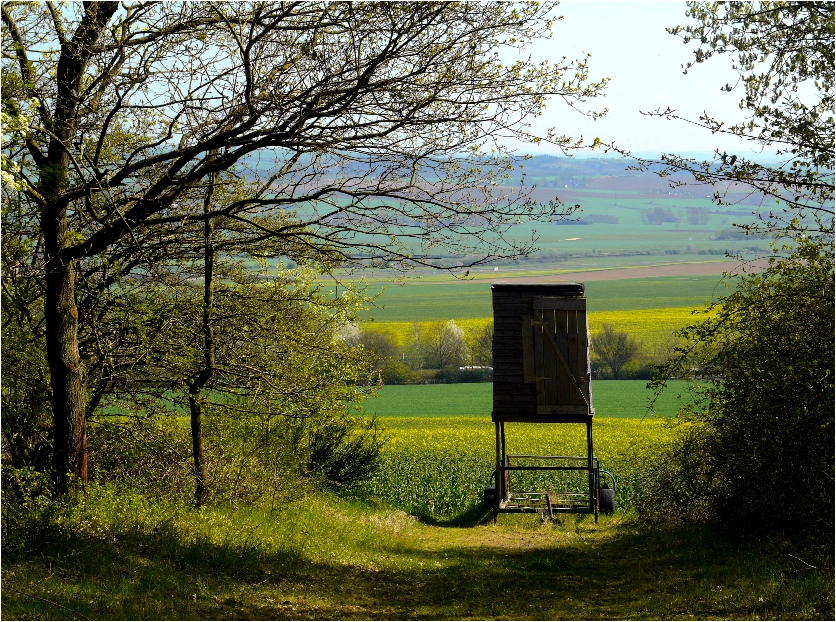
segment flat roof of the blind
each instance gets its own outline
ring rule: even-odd
[[[510,293],[515,292],[519,293],[528,292],[539,295],[564,296],[584,296],[584,283],[554,283],[550,284],[536,283],[524,284],[526,283],[493,283],[491,287],[493,291]]]

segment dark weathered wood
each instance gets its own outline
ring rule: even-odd
[[[524,383],[535,383],[535,366],[534,343],[532,327],[532,315],[521,315],[522,348],[523,376]]]
[[[587,327],[582,285],[569,283],[552,285],[536,284],[527,285],[495,284],[492,289],[494,316],[493,360],[494,364],[494,413],[508,412],[515,415],[536,414],[538,407],[572,407],[572,413],[585,409],[585,414],[589,414],[589,369]]]
[[[561,386],[565,377],[565,371],[561,369],[552,353],[550,351],[550,346],[546,342],[544,345],[544,370],[543,375],[548,379],[544,384],[544,404],[558,404],[565,400],[565,396],[560,394]],[[554,310],[542,310],[539,311],[543,324],[543,337],[547,339],[554,334],[556,330],[560,330],[556,326],[556,314]]]
[[[515,400],[529,398],[534,399],[536,394],[535,395],[534,385],[527,384],[512,387],[508,387],[503,391],[501,395],[495,395],[494,404],[504,403],[513,404]],[[494,387],[496,393],[498,388]]]
[[[498,416],[507,414],[510,415],[537,414],[536,396],[531,396],[531,399],[522,398],[515,403],[507,403],[500,402],[495,405],[494,413]]]
[[[510,414],[501,413],[503,414],[492,413],[492,421],[496,422],[517,423],[575,423],[584,424],[588,422],[593,418],[589,415],[540,415],[528,413]]]
[[[586,402],[586,396],[580,394],[580,389],[577,384],[577,379],[569,373],[568,363],[562,353],[560,345],[551,331],[544,331],[543,334],[545,337],[544,341],[548,346],[550,354],[549,355],[553,354],[561,364],[564,371],[568,374],[572,381],[570,385],[571,388],[579,393],[583,401]]]
[[[588,415],[588,410],[585,404],[579,405],[552,405],[538,406],[537,410],[537,414],[542,415]]]
[[[501,413],[514,414],[537,413],[536,395],[529,396],[520,396],[520,398],[512,402],[497,402],[494,408],[494,412],[498,414]]]
[[[545,404],[545,388],[546,380],[552,377],[548,375],[546,367],[547,356],[543,342],[543,332],[542,320],[535,318],[533,322],[535,361],[535,377],[537,392],[537,404]]]
[[[586,310],[586,300],[583,298],[553,297],[545,297],[535,296],[533,299],[533,308],[538,309],[545,310],[549,309],[554,310]]]
[[[560,355],[557,360],[567,361],[567,365],[561,368],[557,361],[554,363],[559,372],[556,379],[558,399],[549,403],[564,404],[577,404],[583,402],[579,387],[577,387],[576,372],[568,364],[568,337],[567,333],[568,311],[561,309],[552,310],[554,317],[554,329],[552,333]]]
[[[590,341],[586,312],[578,312],[578,328],[579,342],[578,353],[584,357],[579,363],[584,371],[582,380],[580,378],[582,391],[588,396],[588,404],[590,409],[594,409],[592,393],[591,376]]]
[[[492,285],[492,294],[495,296],[504,294],[517,295],[524,293],[528,293],[532,295],[553,296],[583,296],[584,292],[584,284],[573,282],[550,284],[512,284],[497,282]]]
[[[578,330],[577,311],[574,310],[567,313],[567,361],[571,372],[574,376],[578,385],[579,393],[571,392],[569,402],[572,404],[580,404],[584,402],[579,397],[586,394],[583,383],[584,370],[580,370],[579,363],[580,358],[578,350],[579,344]]]

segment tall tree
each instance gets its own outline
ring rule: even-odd
[[[624,367],[638,356],[641,349],[640,344],[627,333],[622,331],[616,331],[612,325],[604,323],[602,331],[592,337],[592,350],[596,357],[609,369],[613,379],[618,379]]]
[[[453,321],[437,321],[423,327],[419,347],[422,353],[424,367],[432,369],[440,369],[445,367],[462,365],[466,362],[468,353],[464,330]]]
[[[530,251],[530,243],[517,244],[504,238],[509,224],[528,217],[551,217],[562,208],[558,203],[534,206],[519,192],[505,192],[500,185],[511,166],[499,141],[506,136],[528,137],[526,120],[542,112],[546,96],[555,94],[576,108],[600,93],[604,82],[589,81],[585,60],[538,66],[525,60],[506,67],[499,59],[497,49],[520,46],[550,31],[549,6],[496,3],[221,3],[93,2],[70,4],[3,3],[3,110],[18,119],[32,119],[4,148],[25,186],[25,197],[39,217],[45,287],[45,324],[54,424],[53,466],[60,485],[69,471],[86,480],[87,385],[78,340],[79,309],[76,292],[79,262],[124,248],[140,254],[139,240],[160,228],[172,234],[178,225],[201,223],[222,215],[236,222],[240,247],[277,238],[292,240],[309,253],[338,252],[345,262],[387,266],[432,263],[441,248],[466,264]],[[207,178],[237,165],[252,184],[249,196],[202,211],[190,197]],[[568,150],[582,142],[551,132],[545,138]]]

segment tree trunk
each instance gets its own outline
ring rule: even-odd
[[[88,479],[87,465],[86,398],[85,375],[78,348],[78,311],[75,304],[75,274],[73,262],[51,266],[46,276],[45,316],[47,349],[51,378],[54,439],[53,462],[56,483],[59,493],[67,490],[67,474],[74,474],[85,484]]]
[[[44,236],[44,249],[46,289],[45,294],[45,330],[47,354],[51,380],[54,441],[53,456],[54,482],[59,492],[66,492],[69,474],[75,475],[83,483],[87,483],[86,420],[86,394],[85,375],[78,348],[78,311],[75,300],[75,260],[60,255],[69,245],[67,204],[63,198],[69,167],[69,157],[64,146],[71,140],[73,123],[69,122],[51,141],[48,152],[48,163],[41,167],[39,179],[45,205],[42,209],[40,225]],[[59,112],[65,117],[68,113],[65,106],[58,106],[56,117]]]
[[[207,478],[207,472],[204,457],[202,426],[202,406],[198,388],[194,393],[190,389],[189,398],[194,465],[195,483],[195,505],[200,506],[207,501],[209,494],[206,482]]]
[[[86,382],[78,346],[78,311],[75,301],[75,259],[61,253],[69,248],[67,203],[64,195],[68,182],[70,145],[75,134],[79,90],[93,47],[118,5],[112,2],[89,2],[84,7],[84,13],[71,39],[63,41],[57,66],[55,107],[51,121],[52,135],[45,160],[39,164],[39,190],[42,197],[41,228],[44,235],[44,253],[46,277],[45,310],[46,343],[51,379],[54,440],[53,455],[54,479],[58,492],[66,492],[68,485],[68,473],[77,476],[83,484],[87,482]]]
[[[203,335],[204,365],[189,387],[189,397],[195,480],[195,504],[200,507],[208,498],[208,490],[206,485],[207,473],[204,455],[202,421],[202,398],[200,394],[211,379],[215,367],[214,336],[212,320],[214,297],[214,250],[212,242],[212,220],[207,217],[204,224],[204,290],[202,324]],[[204,214],[209,214],[214,187],[214,174],[209,179],[209,185],[204,201]]]

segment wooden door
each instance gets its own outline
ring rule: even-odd
[[[588,416],[593,414],[590,378],[589,340],[586,310],[586,300],[582,298],[544,297],[535,296],[533,302],[533,316],[522,316],[523,330],[523,356],[525,383],[536,383],[537,403],[537,414],[569,417]]]

